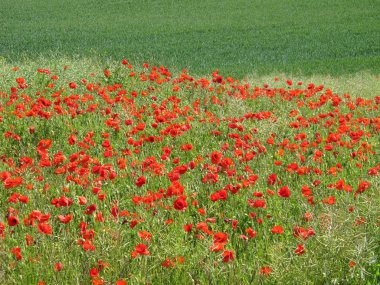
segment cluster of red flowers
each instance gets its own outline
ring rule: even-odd
[[[334,207],[348,197],[352,204],[347,213],[353,212],[355,201],[376,191],[372,185],[379,175],[380,96],[368,99],[340,96],[321,86],[298,84],[296,88],[289,79],[285,88],[253,87],[246,82],[224,77],[215,71],[210,79],[192,77],[185,71],[176,78],[165,68],[145,65],[140,72],[123,59],[124,76],[106,68],[100,78],[84,79],[67,78],[44,68],[37,71],[44,78],[41,83],[22,77],[18,70],[12,85],[0,90],[1,158],[1,195],[4,207],[0,211],[0,239],[16,261],[23,261],[23,255],[34,256],[41,243],[54,243],[54,238],[71,239],[79,249],[90,255],[95,252],[103,253],[101,236],[103,231],[117,241],[121,233],[135,235],[133,242],[122,246],[131,262],[162,252],[161,234],[172,227],[179,244],[182,240],[207,241],[208,254],[216,256],[220,262],[229,263],[240,257],[237,243],[254,241],[258,243],[269,234],[274,243],[279,236],[285,236],[295,255],[308,254],[308,240],[319,232],[308,224],[319,225],[315,206]],[[192,256],[183,252],[159,258],[161,267],[178,268],[192,262]],[[113,264],[101,261],[88,272],[93,284],[105,284],[102,273],[112,268]],[[58,272],[66,270],[64,259],[53,261],[52,269]],[[260,275],[270,275],[273,269],[266,263],[256,270]],[[295,206],[302,215],[289,218]],[[15,240],[24,235],[26,241],[15,246]],[[238,104],[248,104],[250,112],[238,108]],[[129,276],[123,276],[115,284],[125,284]]]

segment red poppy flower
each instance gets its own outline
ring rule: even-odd
[[[93,204],[89,205],[86,209],[85,214],[90,215],[94,213],[95,212],[97,208],[95,204]]]
[[[146,231],[139,231],[138,234],[140,238],[149,242],[151,240],[152,236],[152,234]]]
[[[80,196],[77,198],[79,199],[79,203],[80,205],[84,205],[87,204],[87,200],[86,197]]]
[[[211,162],[214,164],[218,164],[221,160],[223,155],[222,154],[222,153],[215,151],[211,153]]]
[[[214,243],[211,247],[210,245],[210,250],[213,252],[223,251],[224,249],[224,244],[222,243]]]
[[[21,260],[23,257],[21,253],[21,248],[17,247],[16,248],[12,248],[11,251],[15,256],[16,260]]]
[[[102,285],[106,282],[102,279],[98,278],[94,278],[93,280],[92,278],[92,284],[95,285]]]
[[[111,74],[109,70],[108,69],[104,69],[103,74],[104,72],[104,76],[107,78],[110,77]]]
[[[272,273],[272,269],[271,268],[266,266],[267,267],[262,267],[260,270],[260,274],[263,275],[267,276],[271,274]]]
[[[7,189],[14,188],[22,184],[23,183],[23,179],[20,177],[10,178],[10,177],[4,180],[4,187]]]
[[[295,252],[297,255],[301,255],[305,253],[305,249],[303,244],[299,244],[296,249]]]
[[[189,151],[193,149],[193,145],[191,144],[183,144],[185,145],[181,145],[180,149],[184,151]]]
[[[272,175],[271,173],[268,177],[267,184],[270,185],[274,185],[277,179],[277,176],[274,172]]]
[[[148,251],[148,247],[144,244],[138,244],[137,246],[136,244],[135,251],[136,252],[139,254],[144,255],[148,255],[151,253]]]
[[[257,234],[257,232],[253,230],[253,229],[249,227],[249,228],[246,229],[246,233],[247,233],[249,238],[255,238]]]
[[[290,197],[291,193],[290,188],[289,190],[288,186],[284,186],[280,188],[278,192],[278,195],[284,198],[286,198]]]
[[[277,225],[275,226],[271,229],[271,232],[274,234],[283,234],[284,230],[283,229],[280,225]]]
[[[183,211],[185,210],[188,204],[187,204],[186,200],[186,196],[180,196],[182,197],[178,197],[174,202],[173,206],[176,210]]]
[[[57,263],[56,262],[54,266],[55,270],[56,271],[61,271],[63,268],[63,264],[60,262]]]
[[[35,241],[34,241],[33,237],[28,234],[26,234],[25,239],[28,246],[29,246],[33,245]]]
[[[21,77],[17,78],[16,77],[16,82],[19,84],[24,84],[25,83],[25,79]]]
[[[261,199],[257,199],[259,200],[248,200],[249,205],[254,208],[266,208],[266,201]]]
[[[40,223],[38,226],[38,228],[39,232],[40,232],[46,235],[50,235],[52,234],[52,230],[51,226],[45,223]]]
[[[201,215],[206,215],[206,212],[204,208],[200,208],[196,211]]]
[[[19,223],[19,219],[17,217],[13,216],[9,216],[8,219],[8,225],[11,226],[17,226]]]
[[[77,139],[75,135],[71,134],[68,139],[68,144],[71,145],[75,145],[77,141]]]
[[[311,236],[315,235],[315,233],[313,229],[312,228],[304,229],[303,227],[295,226],[293,229],[293,236],[300,239],[305,240]]]
[[[52,140],[46,139],[47,140],[42,139],[44,140],[40,140],[37,146],[38,149],[42,149],[45,150],[50,148],[52,144]]]
[[[190,232],[192,229],[193,225],[191,224],[187,224],[183,226],[183,227],[186,232]]]
[[[89,274],[90,272],[90,276],[93,278],[97,277],[99,274],[99,272],[97,268],[91,268]]]
[[[164,260],[161,264],[161,266],[166,267],[174,267],[175,265],[173,260],[169,258],[166,258],[165,261]]]
[[[68,223],[72,220],[72,214],[68,214],[70,215],[62,216],[64,215],[59,215],[58,218],[63,224],[67,224]]]
[[[136,180],[135,185],[138,187],[142,187],[146,182],[146,180],[144,176],[141,176]]]
[[[215,243],[226,244],[227,242],[228,236],[229,235],[223,232],[216,232],[218,233],[214,233],[213,238],[213,242]]]
[[[310,197],[312,195],[312,191],[307,185],[303,185],[301,189],[302,193],[303,196],[306,197]]]
[[[234,252],[229,250],[225,250],[222,254],[223,258],[223,262],[225,262],[226,263],[235,259]]]
[[[356,199],[356,197],[357,195],[363,193],[365,190],[369,188],[371,184],[369,183],[371,182],[366,181],[362,181],[359,185],[354,195]]]
[[[326,204],[333,205],[336,203],[336,200],[334,196],[330,196],[325,199],[321,201]]]

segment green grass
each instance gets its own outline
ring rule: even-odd
[[[218,68],[223,74],[241,77],[251,73],[268,74],[280,72],[307,75],[320,74],[339,75],[365,71],[375,74],[380,73],[380,24],[378,17],[380,10],[380,2],[371,0],[291,1],[270,0],[260,1],[125,1],[76,0],[58,1],[31,0],[2,0],[0,12],[0,56],[10,63],[25,62],[31,59],[48,58],[53,55],[68,56],[75,59],[86,57],[105,59],[116,59],[127,58],[135,62],[148,62],[173,68],[188,68],[192,73],[205,74]]]

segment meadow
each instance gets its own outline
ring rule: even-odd
[[[0,17],[0,284],[380,284],[380,143],[380,27],[377,20],[380,5],[375,1],[322,1],[316,2],[282,1],[105,1],[5,1],[1,2]]]

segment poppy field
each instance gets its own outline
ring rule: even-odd
[[[300,82],[276,77],[264,84],[235,79],[217,71],[202,77],[192,76],[187,70],[173,74],[166,67],[147,64],[137,65],[125,59],[90,71],[75,65],[41,66],[29,69],[15,66],[2,70],[0,96],[0,278],[3,284],[315,284],[376,284],[379,280],[380,190],[380,96],[355,97],[347,93],[341,94],[317,82]]]

